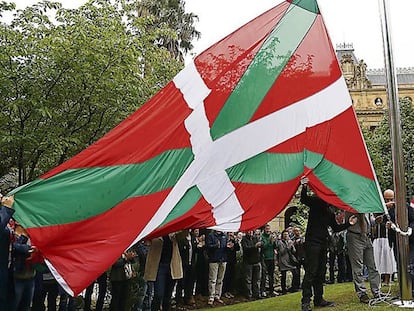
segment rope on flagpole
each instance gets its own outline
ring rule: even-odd
[[[391,229],[392,229],[397,233],[404,236],[411,236],[412,232],[412,228],[410,227],[408,227],[407,231],[405,231],[401,230],[399,226],[397,226],[399,225],[392,222],[391,223]]]

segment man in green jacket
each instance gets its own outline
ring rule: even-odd
[[[263,232],[261,235],[261,240],[262,244],[261,248],[263,268],[262,269],[261,290],[263,298],[267,296],[266,289],[265,284],[266,286],[266,278],[268,278],[269,286],[269,296],[275,296],[274,289],[274,282],[275,260],[275,250],[276,246],[275,241],[275,236],[272,234],[271,229],[269,224],[266,224]]]

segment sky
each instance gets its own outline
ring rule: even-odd
[[[384,62],[382,38],[380,21],[379,4],[383,0],[318,0],[319,6],[334,47],[341,43],[352,43],[354,48],[356,57],[365,61],[369,69],[384,68]],[[260,14],[282,2],[284,0],[186,0],[186,11],[198,15],[199,19],[195,26],[197,30],[201,32],[201,39],[193,42],[194,48],[193,53],[198,54],[219,40]],[[414,0],[390,0],[389,12],[391,35],[394,63],[396,67],[414,67],[414,42],[413,37],[410,33],[412,13],[414,12]],[[64,6],[73,8],[87,2],[84,0],[61,0]],[[37,2],[33,0],[13,0],[20,8],[26,5]],[[188,56],[186,60],[187,62],[192,58]]]

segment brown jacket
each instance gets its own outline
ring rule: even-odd
[[[146,261],[144,276],[144,281],[155,281],[157,275],[159,263],[160,262],[163,243],[162,237],[151,239],[151,244],[149,250]],[[171,270],[171,274],[173,279],[180,279],[183,277],[182,262],[175,234],[170,234],[170,238],[172,242],[173,247],[172,252],[172,257],[170,266]]]

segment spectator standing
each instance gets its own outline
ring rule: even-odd
[[[195,279],[196,287],[195,291],[196,295],[208,296],[208,283],[209,267],[207,250],[206,245],[206,235],[201,233],[199,229],[194,229],[194,234],[196,241],[196,247],[195,252],[196,252],[195,275]]]
[[[37,252],[37,249],[32,245],[28,234],[24,228],[17,222],[15,222],[15,240],[13,244],[12,256],[12,260],[14,283],[14,301],[12,310],[26,311],[30,310],[30,306],[33,298],[36,272],[30,262],[33,254]]]
[[[300,278],[302,267],[304,267],[305,261],[305,246],[304,248],[305,240],[303,236],[302,237],[302,232],[300,228],[298,227],[294,227],[293,230],[293,245],[296,251],[295,256],[297,260],[296,266],[297,272],[295,276],[292,281],[292,287],[296,289],[302,288],[301,287],[301,280]]]
[[[227,258],[227,247],[231,247],[233,245],[228,245],[227,235],[221,231],[212,230],[207,237],[206,243],[209,260],[209,285],[208,287],[209,291],[209,295],[208,304],[212,306],[215,301],[221,304],[224,304],[223,300],[221,299],[223,280],[226,268]]]
[[[376,267],[382,279],[382,285],[388,286],[391,278],[392,274],[397,272],[396,263],[392,248],[390,247],[388,239],[388,231],[391,230],[386,227],[386,223],[383,219],[382,214],[374,214],[375,219],[376,217],[376,222],[373,226],[372,234],[372,238],[374,257]]]
[[[225,298],[234,298],[233,291],[234,293],[234,283],[236,271],[237,259],[237,253],[240,249],[240,244],[237,242],[236,237],[234,232],[230,232],[226,235],[228,235],[228,243],[232,243],[233,247],[227,247],[227,261],[225,275],[223,281],[223,290]]]
[[[55,279],[47,266],[43,263],[41,267],[37,267],[36,271],[34,295],[32,300],[32,304],[31,311],[45,311],[45,298],[47,301],[47,311],[56,311],[57,303],[57,298],[59,294],[59,285]]]
[[[270,225],[266,224],[263,232],[261,238],[262,244],[261,249],[262,261],[263,265],[262,269],[261,288],[261,294],[263,297],[267,297],[266,288],[266,282],[268,279],[269,289],[269,296],[275,296],[274,291],[275,255],[276,244],[276,240],[275,236],[271,231]]]
[[[84,299],[85,303],[84,311],[91,311],[91,298],[95,284],[98,284],[98,297],[96,301],[96,304],[95,311],[102,311],[107,290],[107,273],[106,271],[103,273],[94,281],[86,288],[85,295]]]
[[[144,280],[154,282],[154,297],[151,306],[151,310],[157,311],[162,307],[162,311],[170,311],[171,307],[171,299],[175,281],[183,277],[182,262],[177,241],[177,233],[168,234],[170,235],[152,239],[146,262],[145,269]]]
[[[375,299],[380,297],[380,277],[375,264],[374,253],[370,235],[371,229],[370,231],[371,225],[375,222],[373,217],[371,214],[357,213],[358,223],[347,231],[347,247],[352,269],[354,286],[357,295],[361,303],[369,303],[370,299],[367,292],[363,277],[363,269],[365,264],[368,272],[368,280],[370,284],[371,291]],[[350,217],[351,213],[347,212],[347,217]]]
[[[391,222],[394,223],[396,222],[396,215],[394,197],[394,191],[390,189],[384,190],[384,200],[391,220],[386,223],[386,228],[389,229],[391,228]],[[412,285],[413,293],[414,295],[414,269],[411,267],[414,267],[414,238],[412,233],[409,239],[410,257],[410,261]],[[397,238],[395,230],[389,230],[388,233],[389,244],[392,248],[394,253],[394,257],[397,261],[398,256],[397,255]],[[414,210],[411,203],[406,205],[407,211],[408,223],[410,228],[414,229]]]
[[[263,243],[259,239],[257,235],[254,235],[253,231],[247,231],[245,235],[242,239],[241,244],[243,251],[243,260],[245,276],[245,281],[247,292],[247,299],[257,299],[261,298],[260,288],[261,284],[261,261],[260,248]]]
[[[0,238],[0,310],[10,310],[11,306],[9,304],[12,298],[10,297],[11,293],[9,289],[13,284],[9,284],[10,276],[9,263],[11,237],[13,233],[8,225],[11,218],[15,210],[12,208],[14,201],[13,197],[3,197],[0,195],[1,206],[0,207],[0,231],[1,229]]]
[[[327,281],[325,282],[328,284],[334,284],[335,282],[335,267],[337,262],[338,248],[339,238],[338,233],[336,233],[332,232],[329,228],[328,233],[329,231],[328,246],[328,256],[329,272],[329,276]]]
[[[120,258],[112,265],[110,273],[111,291],[112,296],[110,306],[110,311],[126,311],[127,309],[128,300],[130,289],[131,278],[133,277],[128,270],[128,265],[129,267],[133,263],[136,256],[135,252],[129,251],[124,252]]]
[[[195,255],[196,244],[196,240],[193,234],[188,230],[186,230],[182,237],[177,241],[178,243],[180,254],[182,261],[183,274],[183,278],[178,280],[176,290],[176,303],[180,304],[184,303],[186,305],[195,305],[195,301],[193,296],[194,284],[194,269],[196,256]]]
[[[134,247],[136,253],[138,257],[139,263],[138,276],[137,274],[138,284],[138,289],[137,306],[136,311],[147,311],[151,310],[151,306],[153,298],[154,292],[154,286],[153,282],[148,282],[144,279],[145,267],[150,244],[149,241],[140,240]]]
[[[286,229],[282,232],[282,236],[281,240],[277,240],[276,247],[278,255],[278,261],[279,269],[281,272],[281,282],[282,294],[287,294],[287,286],[286,281],[287,277],[287,273],[289,270],[292,274],[292,280],[296,280],[298,276],[298,272],[296,267],[297,265],[297,261],[295,255],[296,250],[295,250],[293,241],[290,238],[289,233]],[[292,286],[290,290],[292,292],[298,291],[298,288],[294,288],[295,285],[292,281]]]

